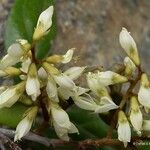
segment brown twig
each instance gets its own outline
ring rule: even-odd
[[[3,146],[6,145],[12,150],[21,150],[21,148],[15,143],[11,140],[5,135],[3,134],[6,134],[0,131],[0,140],[2,145],[3,143]]]

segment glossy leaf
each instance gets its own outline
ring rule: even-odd
[[[8,125],[6,126],[11,127],[15,128],[21,119],[23,114],[27,109],[28,107],[25,106],[20,103],[17,103],[10,108],[4,108],[0,109],[0,125]]]

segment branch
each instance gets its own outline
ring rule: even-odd
[[[15,150],[21,150],[21,148],[7,137],[8,136],[5,136],[3,132],[0,131],[0,148],[4,150],[5,150],[5,149],[4,145],[7,144],[7,147],[8,145],[10,149]]]
[[[45,145],[46,147],[55,146],[61,144],[61,145],[69,143],[70,142],[63,141],[59,139],[51,139],[37,135],[31,132],[29,132],[25,137],[24,135],[23,139],[39,143]],[[0,132],[4,134],[5,135],[9,136],[9,137],[13,138],[15,134],[15,131],[13,130],[8,129],[0,128]]]

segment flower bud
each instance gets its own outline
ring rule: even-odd
[[[138,102],[136,97],[131,97],[130,104],[131,109],[130,114],[130,120],[132,125],[139,135],[141,135],[142,125],[143,121],[143,117],[140,109],[139,106]]]
[[[61,108],[60,107],[59,105],[55,103],[51,103],[50,110],[51,110],[52,120],[53,125],[55,129],[55,131],[58,137],[63,140],[68,141],[69,141],[68,133],[78,133],[78,129],[75,126],[69,119],[69,117],[67,113]]]
[[[124,28],[123,27],[121,33],[120,31],[119,40],[122,47],[130,58],[137,66],[140,65],[140,61],[138,52],[136,44],[134,40],[128,31]]]
[[[127,143],[130,142],[131,138],[131,129],[128,121],[124,112],[123,111],[119,111],[118,116],[118,131],[117,129],[118,135],[118,139],[123,142],[125,147],[127,147]]]
[[[50,64],[46,62],[45,61],[42,65],[46,72],[51,75],[55,75],[59,74],[59,70],[57,68]]]
[[[0,77],[11,76],[16,76],[21,74],[21,71],[17,68],[13,67],[9,67],[5,69],[3,70],[5,71],[1,70],[0,71]]]
[[[128,76],[132,75],[134,72],[136,68],[136,66],[135,65],[129,57],[125,57],[124,61],[125,69],[125,74]]]
[[[38,111],[38,107],[36,106],[30,108],[25,112],[24,117],[19,123],[16,128],[14,141],[18,141],[19,140],[29,132],[32,126],[34,120],[36,116]]]
[[[29,96],[31,96],[32,100],[35,101],[38,96],[39,96],[41,92],[40,91],[40,83],[38,79],[37,71],[36,66],[34,63],[32,63],[29,68],[28,74],[27,76],[26,87],[26,91]]]
[[[150,95],[150,86],[148,78],[146,74],[144,72],[141,77],[141,84],[138,94],[138,99],[140,103],[140,104],[147,108],[150,108],[150,99],[149,101]]]
[[[17,102],[20,97],[23,93],[25,89],[25,82],[22,82],[18,84],[8,88],[5,90],[0,94],[0,108],[9,107],[10,107],[15,103]]]
[[[50,31],[50,27],[52,26],[52,18],[54,9],[53,6],[48,7],[45,11],[44,11],[40,14],[37,24],[37,25],[34,32],[33,36],[33,40],[36,41],[43,37],[45,35]]]

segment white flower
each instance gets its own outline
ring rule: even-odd
[[[143,120],[142,114],[140,110],[138,102],[136,98],[137,97],[132,97],[131,100],[131,106],[130,104],[131,108],[130,115],[130,120],[132,125],[139,135],[141,135],[142,126]]]
[[[38,20],[37,25],[34,32],[33,37],[34,40],[38,40],[45,35],[50,31],[50,27],[52,26],[52,18],[54,9],[53,6],[51,6],[46,9],[46,10],[41,13]]]
[[[136,69],[136,67],[132,60],[128,57],[125,57],[124,62],[125,67],[125,71],[126,75],[132,75]]]
[[[40,81],[39,83],[37,72],[36,67],[34,63],[32,63],[29,68],[29,70],[26,83],[26,91],[29,96],[31,96],[32,100],[35,101],[38,96],[39,96],[41,92],[40,91]]]
[[[127,54],[137,66],[138,64],[139,66],[140,62],[139,57],[136,44],[134,40],[128,31],[124,28],[123,27],[121,33],[120,31],[119,40],[122,47],[126,52]]]
[[[107,112],[114,109],[117,109],[118,107],[112,100],[110,97],[107,97],[105,96],[101,98],[99,103],[97,103],[98,107],[95,109],[95,113],[102,113]]]
[[[31,60],[28,56],[28,58],[24,59],[22,63],[22,67],[20,69],[22,72],[27,73],[30,65],[31,64]]]
[[[86,67],[72,67],[70,68],[63,73],[68,76],[70,79],[75,80],[82,74]]]
[[[143,120],[143,126],[142,127],[144,131],[150,131],[150,120]]]
[[[141,79],[141,84],[138,94],[138,99],[141,105],[142,105],[147,108],[150,108],[150,99],[149,101],[150,95],[150,90],[149,81],[147,76],[144,72],[144,74],[142,74]]]
[[[128,142],[130,142],[131,138],[131,129],[128,121],[126,117],[126,116],[123,111],[119,111],[118,116],[118,128],[117,133],[118,131],[118,139],[123,142],[125,147],[126,147]]]
[[[64,54],[61,62],[65,64],[66,63],[70,62],[72,58],[75,48],[70,48],[72,49],[69,49],[65,55]]]
[[[10,107],[15,103],[16,103],[22,94],[23,94],[24,90],[25,83],[23,82],[20,83],[14,86],[10,87],[3,91],[0,95],[0,108],[6,107]]]
[[[47,86],[46,89],[48,96],[52,101],[59,102],[58,94],[57,90],[57,86],[56,83],[50,75],[48,78]]]
[[[78,130],[72,122],[70,122],[68,114],[62,109],[60,108],[58,104],[51,103],[51,112],[53,125],[55,129],[57,136],[61,139],[67,141],[69,141],[68,133],[78,133]]]
[[[34,120],[37,114],[38,108],[39,107],[34,106],[36,107],[29,108],[25,114],[24,118],[21,120],[17,126],[15,133],[15,136],[14,141],[15,141],[19,140],[29,132],[32,126]]]

